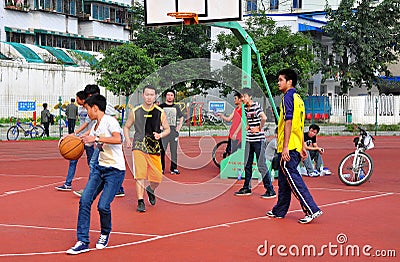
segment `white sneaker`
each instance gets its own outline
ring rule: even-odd
[[[314,170],[314,171],[308,174],[308,176],[312,177],[316,177],[320,176],[320,172],[319,172],[316,170]]]
[[[107,247],[109,239],[109,235],[110,234],[106,235],[101,234],[97,243],[96,244],[96,249],[103,249]]]
[[[311,221],[320,216],[323,214],[322,210],[320,210],[311,215],[306,216],[303,218],[298,220],[299,223],[304,224],[310,223]]]

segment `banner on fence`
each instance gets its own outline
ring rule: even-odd
[[[24,112],[36,111],[36,101],[18,101],[18,111],[26,111]]]

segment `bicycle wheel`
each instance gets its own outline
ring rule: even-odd
[[[362,152],[358,153],[357,159],[355,159],[355,153],[353,152],[344,157],[340,163],[338,169],[338,174],[341,181],[345,184],[351,186],[357,186],[362,184],[368,181],[372,175],[373,169],[373,162],[370,156]],[[354,162],[354,167],[353,165]]]
[[[44,128],[40,126],[35,126],[31,128],[29,132],[30,132],[31,139],[32,138],[42,137],[44,134]]]
[[[220,163],[222,160],[223,159],[227,157],[226,148],[228,144],[228,141],[222,141],[218,143],[217,143],[212,152],[212,158],[214,163],[218,168],[220,167]]]
[[[19,130],[18,126],[14,125],[16,126],[12,126],[8,129],[7,134],[7,139],[10,140],[17,140],[17,139],[19,135]]]

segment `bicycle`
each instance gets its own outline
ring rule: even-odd
[[[20,130],[22,131],[25,137],[31,136],[29,137],[34,138],[45,136],[44,135],[44,129],[42,126],[38,125],[34,126],[31,122],[23,123],[29,126],[25,129],[22,125],[18,118],[16,118],[16,124],[10,127],[7,132],[7,139],[10,140],[16,140],[18,139]],[[11,120],[13,119],[12,117]]]
[[[339,165],[338,170],[339,179],[345,184],[349,186],[357,186],[362,184],[368,181],[372,175],[374,165],[372,159],[365,151],[373,148],[374,144],[373,142],[374,138],[367,132],[363,129],[359,127],[358,128],[360,131],[360,135],[353,140],[356,148],[355,151],[347,155],[341,160]]]
[[[215,165],[219,168],[220,168],[220,162],[225,158],[230,155],[231,152],[230,151],[228,147],[229,143],[229,141],[227,140],[219,142],[215,145],[212,151],[212,159]]]

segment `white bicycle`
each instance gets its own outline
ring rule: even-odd
[[[357,127],[360,131],[360,135],[353,140],[356,147],[355,151],[345,156],[341,161],[338,168],[338,174],[341,181],[345,184],[351,186],[357,186],[362,184],[368,181],[372,175],[374,165],[372,159],[365,151],[373,148],[374,144],[373,142],[374,138],[367,132],[363,128]]]

